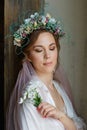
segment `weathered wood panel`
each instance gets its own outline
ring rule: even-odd
[[[10,96],[16,81],[17,75],[21,66],[20,61],[18,57],[15,53],[15,50],[13,44],[12,37],[10,37],[5,39],[5,43],[4,48],[5,46],[4,53],[4,57],[5,55],[4,62],[4,82],[5,88],[5,92],[4,96],[5,94],[4,100],[5,98],[5,109],[6,109]],[[5,31],[5,36],[6,36],[11,33],[10,32],[9,27],[10,29],[11,24],[17,21],[19,16],[24,13],[30,10],[37,11],[43,11],[44,1],[45,0],[5,0],[5,17],[4,15],[5,23],[4,29]]]

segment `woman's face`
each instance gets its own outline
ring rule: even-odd
[[[29,53],[28,57],[29,59],[32,63],[36,72],[40,74],[41,73],[46,73],[44,74],[48,73],[52,73],[54,70],[57,63],[58,52],[56,43],[54,38],[52,34],[48,32],[45,32],[41,33],[38,37],[38,38],[34,44],[29,48]]]

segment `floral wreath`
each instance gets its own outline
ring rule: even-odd
[[[24,20],[24,23],[20,25],[19,29],[13,34],[14,42],[14,46],[15,44],[17,48],[16,49],[20,48],[18,49],[20,49],[20,53],[21,53],[23,48],[28,44],[29,44],[29,35],[35,30],[43,29],[48,30],[48,31],[53,33],[55,35],[60,38],[61,37],[63,37],[65,33],[64,32],[62,28],[61,29],[61,25],[60,21],[56,21],[55,18],[51,17],[51,15],[47,13],[46,16],[42,15],[38,14],[40,13],[35,12],[34,14],[30,15],[30,17]]]

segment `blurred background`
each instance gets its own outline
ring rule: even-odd
[[[66,34],[64,38],[60,40],[61,47],[60,54],[60,61],[64,68],[67,74],[68,78],[70,82],[73,95],[76,107],[77,110],[80,116],[83,117],[86,122],[87,122],[87,0],[31,0],[5,0],[4,7],[5,14],[4,20],[5,18],[5,26],[4,24],[5,32],[4,55],[4,82],[5,87],[4,94],[5,103],[4,106],[6,112],[7,105],[10,97],[10,96],[15,84],[17,77],[17,75],[21,67],[19,60],[19,58],[15,53],[11,37],[9,37],[11,24],[18,20],[18,16],[22,13],[28,11],[28,10],[39,11],[46,13],[49,13],[57,19],[61,21]]]
[[[66,35],[65,33],[65,38],[61,39],[60,41],[61,47],[60,56],[60,60],[67,74],[69,81],[70,81],[72,90],[77,111],[81,116],[85,118],[86,122],[87,120],[87,0],[50,0],[46,0],[45,12],[48,12],[56,18],[60,20],[62,22]]]

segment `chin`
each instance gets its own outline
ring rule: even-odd
[[[53,73],[54,69],[53,67],[53,69],[49,68],[47,70],[46,68],[44,72],[47,73]]]

